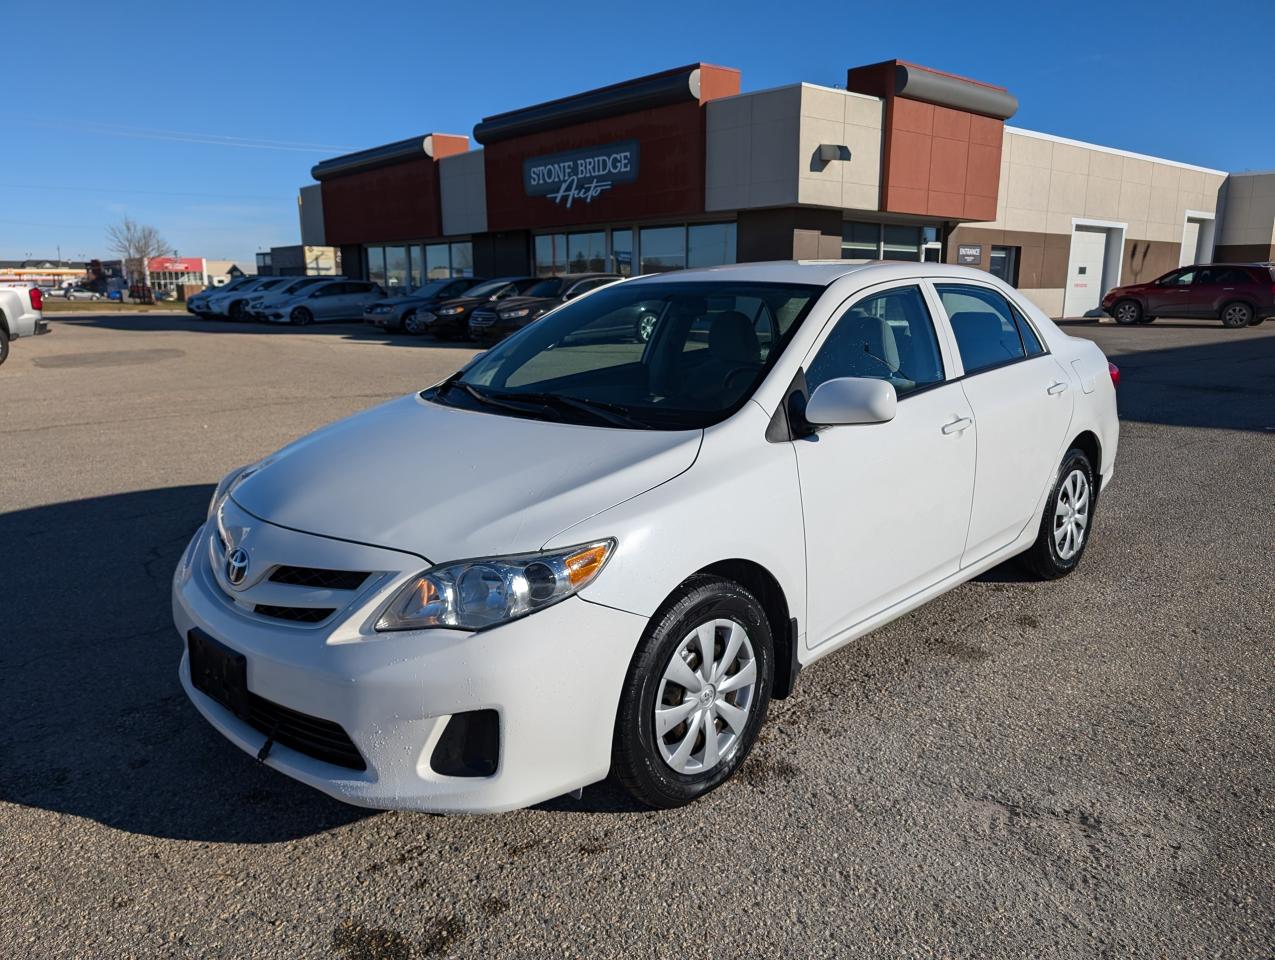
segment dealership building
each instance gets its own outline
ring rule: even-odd
[[[344,270],[401,290],[438,277],[609,271],[627,275],[744,261],[836,258],[935,261],[976,265],[1007,280],[1054,317],[1092,312],[1106,288],[1153,277],[1181,264],[1208,260],[1275,260],[1275,174],[1235,174],[1007,126],[1018,104],[1006,88],[895,60],[848,70],[845,90],[804,83],[742,94],[739,70],[699,63],[482,119],[472,135],[426,134],[320,162],[299,197],[303,245],[338,247]]]

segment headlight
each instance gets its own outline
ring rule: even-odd
[[[211,518],[223,500],[229,496],[237,486],[268,463],[268,459],[238,468],[232,471],[223,478],[217,486],[209,503],[206,519]]]
[[[378,631],[445,627],[476,630],[513,620],[566,599],[585,587],[601,572],[615,545],[613,538],[554,551],[463,561],[432,568],[405,584],[375,625]]]
[[[519,309],[500,314],[501,320],[515,319],[527,316],[532,312],[530,308],[522,308]]]
[[[450,316],[463,313],[465,308],[461,306],[454,306],[452,307],[445,307],[441,308],[436,311],[439,315]]]

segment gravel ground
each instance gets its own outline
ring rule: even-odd
[[[0,377],[0,957],[682,957],[1272,957],[1275,953],[1275,606],[1270,499],[1275,476],[1275,323],[1243,331],[1167,322],[1130,329],[1091,324],[1068,328],[1098,341],[1123,368],[1121,457],[1083,567],[1065,582],[1035,584],[1005,565],[804,672],[795,696],[774,706],[762,743],[735,781],[689,809],[639,811],[608,785],[507,816],[446,818],[348,808],[255,764],[210,729],[187,702],[175,677],[180,648],[168,610],[168,577],[219,476],[318,425],[434,380],[462,363],[470,351],[378,336],[354,327],[270,330],[170,316],[55,318],[53,336],[16,342]]]

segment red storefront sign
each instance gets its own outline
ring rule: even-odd
[[[148,270],[153,273],[165,272],[180,273],[203,273],[205,268],[203,258],[152,257],[148,261]]]

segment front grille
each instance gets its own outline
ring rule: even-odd
[[[261,733],[290,748],[324,762],[354,770],[366,770],[366,763],[344,729],[335,722],[307,715],[275,703],[248,691],[247,722]]]
[[[471,323],[478,326],[495,324],[496,319],[496,314],[490,312],[476,311],[471,316]]]
[[[352,591],[358,589],[366,580],[369,574],[365,572],[334,570],[293,566],[278,566],[269,578],[271,582],[315,588]]]
[[[277,619],[303,623],[318,623],[335,613],[335,608],[289,607],[261,604],[256,604],[253,611],[260,615]]]

